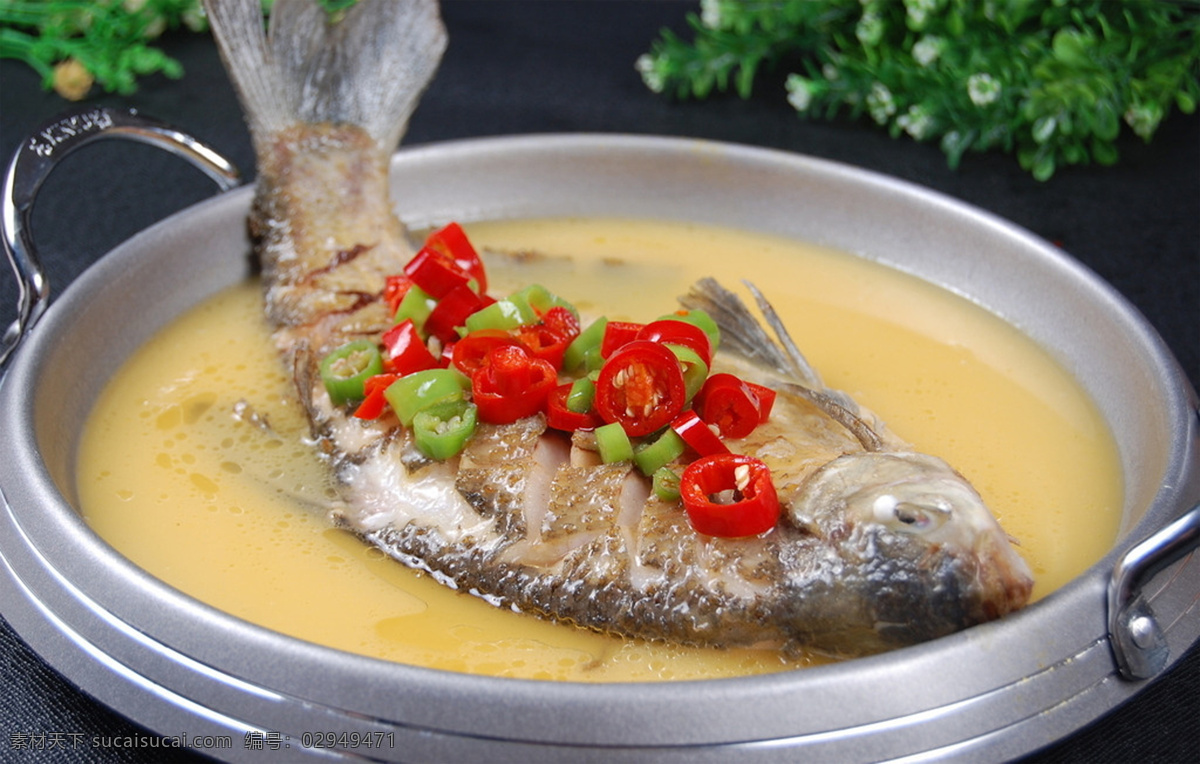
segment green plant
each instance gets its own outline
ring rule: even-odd
[[[175,79],[183,75],[181,63],[150,44],[166,31],[180,28],[201,33],[208,28],[201,0],[0,0],[0,57],[24,61],[42,75],[44,86],[71,100],[77,100],[87,96],[94,82],[110,93],[130,94],[136,90],[138,77],[156,72]],[[319,0],[330,14],[335,14],[352,5],[357,0]],[[266,13],[273,0],[261,0]]]
[[[181,77],[182,66],[150,43],[165,31],[182,26],[197,31],[206,29],[206,22],[199,0],[100,0],[92,3],[79,0],[0,0],[0,56],[25,61],[42,75],[44,87],[54,89],[68,99],[77,100],[85,96],[95,81],[108,91],[126,94],[134,92],[138,76],[159,72],[169,77]]]
[[[1001,150],[1015,153],[1022,167],[1044,181],[1063,165],[1115,162],[1122,121],[1147,142],[1173,106],[1191,114],[1200,98],[1200,0],[701,0],[701,13],[687,16],[695,39],[689,43],[666,29],[636,64],[649,88],[681,98],[700,98],[732,88],[745,99],[763,67],[788,65],[787,99],[802,116],[830,119],[842,113],[855,118],[865,113],[894,137],[906,134],[919,141],[938,141],[953,168],[967,151]]]

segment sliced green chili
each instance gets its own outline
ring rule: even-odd
[[[708,376],[708,367],[695,351],[682,345],[665,343],[665,347],[672,351],[680,363],[683,374],[687,401],[691,401],[696,394],[703,386]]]
[[[595,394],[595,385],[593,381],[585,377],[573,382],[566,399],[566,408],[570,411],[577,413],[585,413],[591,410]]]
[[[364,385],[367,379],[383,371],[382,356],[377,346],[371,341],[364,339],[350,342],[334,350],[323,359],[319,367],[319,373],[333,403],[338,406],[352,400],[361,400],[364,396]]]
[[[634,454],[631,442],[620,423],[613,422],[594,429],[595,436],[601,458],[604,463],[611,463],[633,459]]]
[[[652,490],[655,496],[664,501],[678,501],[680,497],[680,475],[673,470],[664,466],[655,471],[652,478]]]
[[[681,456],[686,449],[686,445],[682,438],[675,432],[668,428],[655,441],[642,446],[635,450],[633,457],[634,462],[643,474],[650,476],[654,474],[662,467]]]
[[[422,409],[415,414],[412,422],[415,444],[422,453],[435,460],[446,460],[460,453],[475,430],[477,422],[477,406],[462,399],[429,406]]]
[[[589,352],[600,364],[604,361],[599,355],[599,351],[608,321],[606,317],[600,317],[581,332],[568,347],[564,355],[563,364],[564,371],[573,372],[586,363]]]
[[[465,326],[468,333],[486,329],[510,330],[522,325],[533,323],[537,321],[537,315],[531,310],[527,304],[523,305],[514,302],[508,299],[502,299],[474,313],[466,318]]]
[[[537,315],[542,315],[554,307],[562,307],[568,310],[578,320],[578,311],[570,302],[550,291],[540,284],[533,283],[509,295],[508,299],[517,304],[526,306]]]
[[[403,425],[411,427],[414,417],[422,410],[436,405],[461,401],[464,397],[463,376],[452,370],[439,368],[417,372],[398,379],[387,388],[384,394],[392,408]]]
[[[411,319],[424,338],[424,324],[437,302],[429,294],[414,284],[408,290],[400,302],[394,317],[394,323],[398,324],[407,319]]]

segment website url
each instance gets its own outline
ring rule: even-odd
[[[233,737],[226,735],[192,735],[184,734],[167,736],[149,735],[90,735],[72,732],[38,732],[34,733],[12,733],[8,736],[11,750],[48,751],[59,750],[66,751],[86,748],[99,749],[143,749],[166,748],[188,748],[196,750],[210,750],[233,749]]]

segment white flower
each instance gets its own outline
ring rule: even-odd
[[[190,30],[194,32],[204,31],[207,27],[207,18],[203,8],[194,4],[182,12],[181,18],[185,26]]]
[[[896,107],[892,93],[883,83],[875,82],[866,97],[866,103],[868,111],[873,119],[879,124],[885,124],[896,111]]]
[[[915,29],[922,29],[930,13],[937,10],[937,4],[936,0],[904,0],[908,18],[911,23],[911,27]]]
[[[896,123],[912,137],[917,140],[922,140],[931,134],[934,126],[933,118],[926,108],[919,104],[912,106],[902,115],[897,118]]]
[[[797,74],[792,74],[786,80],[785,87],[788,93],[788,102],[799,112],[804,113],[811,104],[814,96],[814,90],[812,81]]]
[[[1163,110],[1160,106],[1153,104],[1134,104],[1124,113],[1124,119],[1138,136],[1149,141],[1163,117]]]
[[[643,81],[650,90],[656,93],[661,93],[665,84],[663,75],[658,69],[656,59],[649,54],[643,54],[635,61],[635,68],[641,74]]]
[[[993,103],[999,98],[1002,88],[1001,83],[988,73],[977,73],[968,77],[967,88],[970,99],[977,106],[983,106]]]
[[[721,25],[721,15],[720,0],[701,0],[701,21],[704,26],[711,29],[719,29]]]
[[[152,19],[144,28],[142,32],[143,37],[147,39],[156,39],[167,29],[167,22],[165,16],[159,16]]]
[[[928,67],[939,58],[945,43],[941,38],[931,35],[925,35],[912,46],[911,53],[915,61],[922,67]]]
[[[882,39],[885,25],[881,16],[873,10],[867,9],[863,14],[856,26],[855,33],[859,41],[866,47],[874,46]]]
[[[822,75],[829,81],[836,81],[840,76],[840,72],[834,64],[830,63],[826,63],[822,65]]]

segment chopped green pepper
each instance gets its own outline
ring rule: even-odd
[[[424,337],[424,325],[437,301],[415,284],[408,289],[400,302],[392,322],[398,324],[407,319],[412,320],[417,329],[421,331]]]
[[[533,283],[509,295],[508,299],[517,304],[527,306],[537,316],[541,316],[554,307],[562,307],[568,310],[578,321],[578,311],[570,302],[551,292],[540,284]]]
[[[595,428],[595,436],[601,459],[605,463],[610,463],[632,459],[634,455],[632,445],[628,436],[620,423],[615,422]]]
[[[580,333],[568,347],[564,355],[562,367],[564,371],[573,372],[586,362],[589,352],[595,351],[592,355],[597,361],[597,367],[604,362],[599,356],[599,349],[604,335],[607,322],[607,317],[600,317]]]
[[[477,422],[477,407],[470,402],[460,399],[430,406],[422,409],[416,413],[412,421],[415,444],[422,453],[435,460],[446,460],[460,453],[475,430]]]
[[[520,304],[508,299],[502,299],[468,316],[465,321],[465,326],[468,333],[486,329],[510,330],[522,325],[534,323],[538,320],[537,316],[527,304]]]
[[[680,497],[680,475],[673,470],[664,466],[655,471],[652,478],[652,491],[657,498],[664,501],[678,501]]]
[[[414,418],[421,410],[440,404],[462,401],[465,395],[462,375],[452,370],[439,368],[416,372],[395,381],[385,391],[385,397],[403,425],[411,426]]]
[[[682,345],[663,343],[676,357],[680,364],[683,375],[687,401],[691,401],[704,385],[708,375],[709,368],[695,351]]]
[[[595,385],[593,381],[585,377],[574,381],[566,398],[566,409],[576,413],[586,413],[592,409],[595,392]]]
[[[382,357],[379,348],[371,341],[364,339],[350,342],[334,350],[323,359],[319,366],[319,374],[334,405],[339,406],[351,400],[361,400],[364,396],[364,385],[367,379],[383,371]]]
[[[605,359],[602,354],[601,347],[598,345],[588,349],[584,354],[584,368],[590,373],[598,371],[604,365]]]
[[[667,464],[681,456],[687,448],[684,441],[677,433],[670,429],[666,429],[658,439],[635,450],[633,457],[634,462],[644,475],[651,476]]]

